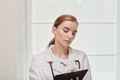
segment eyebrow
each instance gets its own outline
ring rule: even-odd
[[[65,29],[69,29],[71,28],[65,27],[63,28]]]

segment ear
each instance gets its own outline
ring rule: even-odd
[[[55,36],[56,33],[56,29],[57,29],[54,25],[52,28],[52,32]]]

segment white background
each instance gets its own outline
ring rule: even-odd
[[[83,1],[77,0],[48,0],[32,0],[32,2],[28,1],[23,5],[24,7],[17,11],[23,10],[22,11],[23,13],[22,18],[23,16],[22,21],[19,21],[19,29],[17,30],[21,31],[17,34],[21,36],[18,41],[18,48],[17,59],[20,64],[18,64],[17,71],[18,72],[17,77],[18,80],[27,80],[26,76],[28,76],[28,70],[27,72],[25,71],[29,69],[29,64],[32,56],[40,52],[45,50],[49,42],[52,38],[53,36],[51,32],[52,25],[54,22],[55,18],[62,14],[66,14],[67,13],[76,16],[79,22],[79,28],[76,39],[74,41],[71,46],[77,49],[83,50],[88,56],[90,63],[92,72],[93,80],[119,80],[120,78],[117,77],[117,74],[119,74],[118,65],[119,67],[118,62],[120,52],[119,45],[120,47],[119,38],[120,40],[119,34],[120,28],[118,27],[119,25],[118,20],[119,22],[119,15],[116,14],[118,14],[120,10],[118,9],[119,1],[113,0],[81,0]],[[19,20],[21,17],[20,15]],[[23,8],[26,7],[25,9]],[[23,25],[20,24],[22,23]]]
[[[49,0],[33,0],[32,12],[33,12],[32,18],[32,22],[33,42],[32,40],[33,48],[33,54],[37,54],[37,53],[42,51],[46,49],[48,43],[52,37],[51,28],[54,21],[56,17],[62,14],[71,14],[77,17],[80,25],[79,24],[79,28],[76,39],[75,40],[71,46],[77,49],[80,49],[84,51],[88,54],[92,71],[93,80],[114,80],[116,75],[115,72],[115,57],[116,53],[115,49],[116,43],[116,37],[115,39],[116,33],[116,11],[115,0],[82,0],[80,4],[78,0],[58,0],[60,1],[53,0],[47,1]]]

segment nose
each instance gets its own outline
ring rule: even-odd
[[[74,38],[74,34],[73,36],[72,32],[69,32],[68,35],[68,39],[73,40]]]

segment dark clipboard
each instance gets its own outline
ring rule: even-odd
[[[85,70],[78,71],[69,73],[66,73],[54,76],[54,80],[70,80],[72,78],[74,80],[76,80],[76,76],[80,77],[79,78],[79,80],[83,80],[84,77],[88,70],[89,69],[85,69]]]

